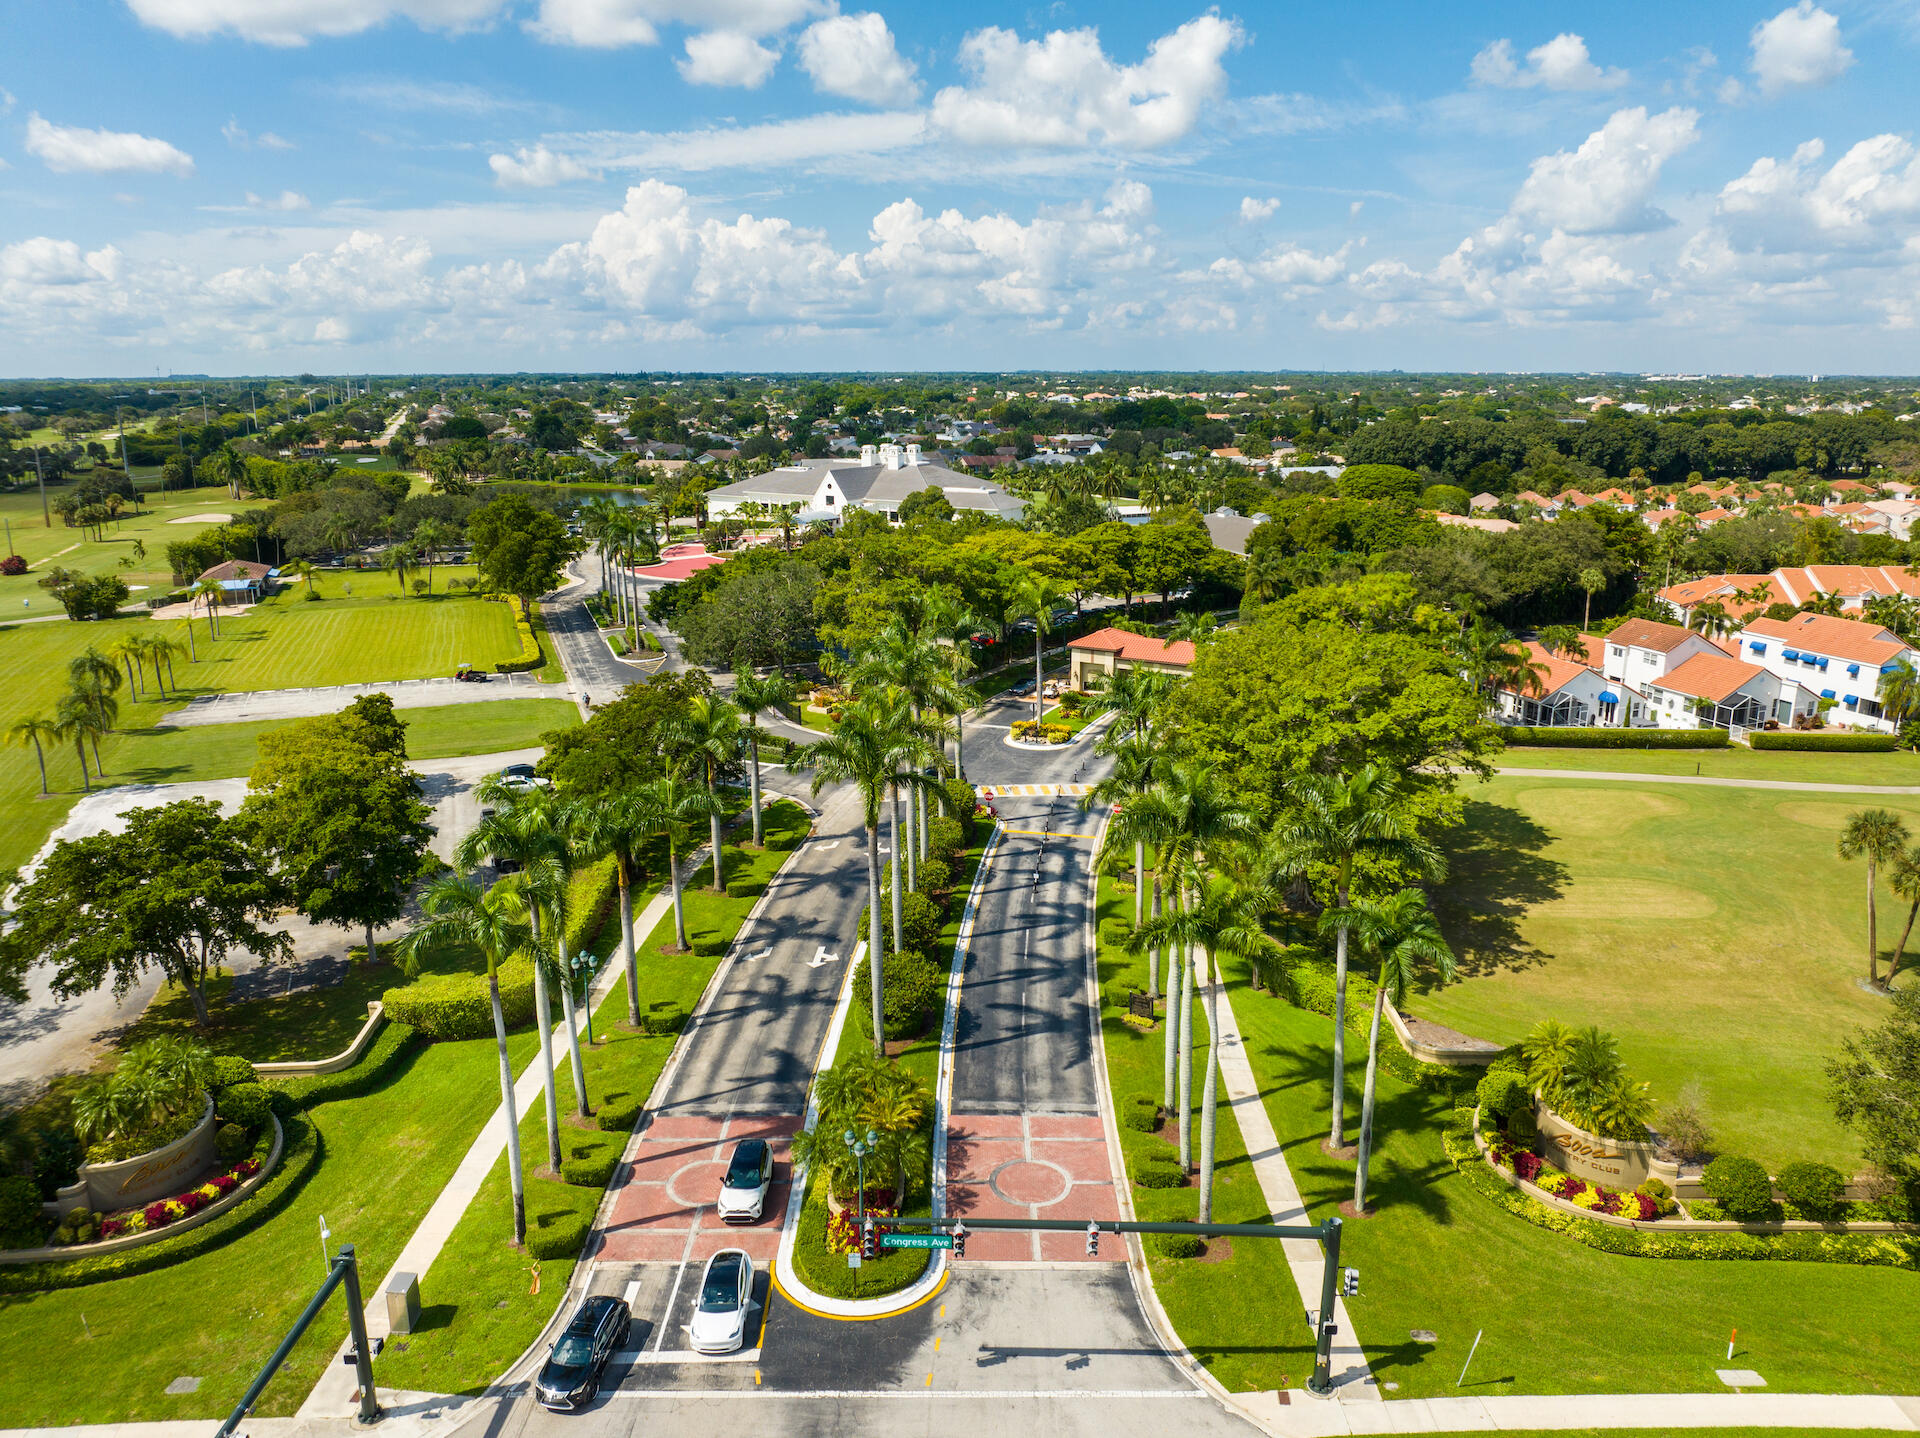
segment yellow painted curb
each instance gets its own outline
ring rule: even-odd
[[[884,1313],[853,1315],[832,1314],[812,1307],[794,1298],[780,1282],[776,1270],[769,1266],[769,1277],[775,1290],[792,1305],[812,1315],[836,1321],[849,1322],[877,1321],[902,1315],[922,1306],[942,1291],[951,1275],[950,1267],[943,1272],[939,1281],[933,1289],[913,1302]]]

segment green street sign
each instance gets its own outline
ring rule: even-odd
[[[950,1234],[917,1234],[883,1231],[879,1240],[882,1247],[902,1249],[951,1249],[954,1243]]]

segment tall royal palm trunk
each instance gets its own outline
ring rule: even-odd
[[[1384,980],[1377,989],[1371,1017],[1361,1113],[1353,1204],[1356,1213],[1364,1213],[1365,1209],[1375,1104],[1378,1045],[1386,993]]]
[[[489,991],[499,1062],[499,1075],[506,1126],[510,1188],[512,1197],[514,1244],[524,1245],[526,1229],[524,1181],[513,1079],[497,971],[489,966]]]
[[[1145,898],[1144,841],[1136,840],[1134,846],[1134,870],[1135,884],[1134,907],[1134,929],[1137,933],[1143,922]],[[1158,999],[1158,948],[1149,948],[1149,998]]]
[[[559,945],[563,1021],[566,1029],[573,1083],[576,1091],[576,1113],[581,1117],[591,1117],[583,1060],[579,1043],[579,1026],[576,1020],[567,947],[563,938]],[[590,991],[586,999],[591,1003]]]
[[[1190,945],[1182,945],[1180,950],[1181,982],[1179,1025],[1179,1057],[1177,1079],[1178,1117],[1178,1157],[1183,1172],[1192,1172],[1192,1030],[1194,987],[1192,954]]]
[[[764,847],[761,780],[759,754],[759,732],[757,725],[749,726],[750,778],[750,800],[752,812],[752,843],[757,848]]]
[[[690,948],[687,932],[684,913],[681,878],[678,869],[675,847],[670,833],[668,837],[669,878],[675,924],[676,948],[683,953]]]
[[[1198,1219],[1203,1223],[1212,1217],[1212,1189],[1215,1169],[1217,1084],[1220,1035],[1218,1009],[1218,974],[1213,955],[1203,949],[1207,968],[1203,992],[1208,1032],[1208,1044],[1201,1103],[1200,1184]]]
[[[1330,1147],[1337,1150],[1343,1146],[1344,1120],[1345,1007],[1348,969],[1348,925],[1343,922],[1338,926],[1336,941],[1335,1006],[1333,1042],[1333,1076],[1332,1081]],[[1346,908],[1348,899],[1347,885],[1343,876],[1336,890],[1337,905],[1343,912]]]
[[[1043,645],[1044,639],[1039,622],[1040,617],[1036,616],[1035,623],[1035,723],[1039,723],[1044,713],[1045,702],[1042,690],[1043,672]]]
[[[554,1176],[558,1177],[561,1161],[558,1112],[552,1044],[552,1022],[550,1014],[550,1002],[543,968],[536,961],[533,977],[533,988],[543,1079],[549,1166]],[[539,923],[537,915],[533,922],[534,938],[539,938]]]
[[[622,960],[626,981],[630,1026],[636,1029],[640,1027],[640,1013],[637,994],[637,962],[635,950],[632,899],[632,872],[631,855],[623,847],[615,852],[618,883],[618,896],[622,943]]]
[[[877,818],[866,826],[869,883],[869,953],[871,1012],[874,1052],[878,1055],[884,1055],[883,968],[885,923],[881,909],[880,867],[878,853],[879,824]]]
[[[714,802],[710,817],[710,840],[712,848],[711,860],[713,876],[713,889],[716,894],[725,893],[721,818],[716,789],[710,776],[707,785],[708,794]]]
[[[930,814],[928,797],[925,788],[916,789],[917,805],[916,840],[916,853],[918,862],[924,863],[930,853],[928,831]],[[916,869],[916,881],[918,876]]]
[[[1174,1111],[1177,1044],[1179,978],[1175,968],[1174,949],[1170,943],[1166,951],[1168,987],[1163,1037],[1163,1108],[1170,1114]],[[1160,874],[1156,868],[1153,884],[1152,917],[1157,922],[1162,916],[1163,907]]]
[[[893,950],[897,953],[903,950],[903,873],[901,831],[901,805],[898,783],[891,786],[891,916],[893,932]]]

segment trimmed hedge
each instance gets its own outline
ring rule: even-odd
[[[215,1093],[238,1084],[249,1084],[257,1082],[258,1076],[252,1064],[243,1058],[232,1056],[218,1056],[213,1059],[212,1076],[207,1086]]]
[[[1814,1221],[1827,1221],[1838,1217],[1847,1180],[1839,1170],[1825,1163],[1802,1161],[1786,1165],[1777,1176],[1777,1184],[1786,1202],[1799,1211],[1799,1215]]]
[[[1125,1127],[1139,1132],[1150,1133],[1156,1132],[1160,1126],[1160,1109],[1158,1099],[1155,1095],[1141,1092],[1128,1095],[1119,1120]]]
[[[602,1102],[596,1117],[598,1127],[605,1132],[630,1132],[639,1118],[645,1106],[643,1098],[636,1096],[620,1099],[609,1099]]]
[[[911,951],[886,954],[883,963],[883,1020],[887,1040],[913,1039],[924,1033],[943,1004],[949,973],[921,953]],[[860,1034],[870,1041],[872,1037],[870,957],[862,959],[854,973],[852,1009]]]
[[[249,1129],[257,1129],[266,1122],[269,1113],[270,1101],[268,1090],[258,1083],[235,1084],[219,1094],[216,1100],[216,1113],[219,1118],[231,1124],[237,1124]]]
[[[1892,752],[1897,746],[1896,735],[1819,733],[1797,731],[1759,732],[1749,735],[1749,746],[1755,750],[1781,750],[1863,752]]]
[[[678,1004],[667,1004],[643,1011],[641,1018],[640,1030],[643,1035],[650,1037],[664,1037],[679,1034],[689,1020],[686,1011]]]
[[[952,777],[944,785],[948,815],[960,825],[962,843],[956,847],[956,852],[971,845],[975,831],[975,814],[978,804],[978,794],[974,786],[962,778]],[[937,840],[937,832],[929,825],[929,840]]]
[[[1205,1250],[1205,1244],[1197,1234],[1167,1234],[1155,1233],[1146,1235],[1146,1245],[1149,1252],[1160,1257],[1177,1259],[1199,1257]]]
[[[383,993],[384,1012],[390,1021],[408,1026],[429,1040],[459,1040],[494,1036],[488,978],[484,973],[432,975]],[[534,1022],[533,969],[529,959],[513,959],[499,969],[503,1015],[509,1032]]]
[[[590,1230],[593,1215],[589,1213],[565,1212],[545,1216],[539,1228],[529,1228],[526,1237],[526,1250],[533,1258],[545,1260],[576,1257],[584,1247]]]
[[[237,1162],[250,1154],[254,1146],[253,1135],[247,1127],[234,1121],[221,1124],[216,1133],[216,1151],[221,1159],[229,1163]]]
[[[503,674],[531,671],[540,668],[544,661],[526,609],[519,596],[508,596],[507,601],[513,616],[520,649],[518,657],[510,661],[502,661],[496,664],[496,671]]]
[[[422,1041],[410,1027],[388,1022],[358,1063],[346,1070],[332,1074],[286,1079],[273,1079],[267,1084],[273,1109],[284,1120],[296,1112],[332,1102],[360,1097],[391,1078]]]
[[[1732,1219],[1745,1222],[1762,1221],[1770,1215],[1772,1207],[1772,1188],[1765,1168],[1755,1160],[1736,1156],[1722,1156],[1709,1163],[1703,1172],[1702,1183],[1709,1197],[1719,1204]]]
[[[1510,746],[1626,749],[1707,749],[1728,747],[1730,734],[1725,730],[1711,728],[1680,730],[1640,728],[1499,726],[1498,731]]]
[[[1187,1176],[1175,1156],[1154,1154],[1136,1158],[1131,1169],[1131,1175],[1136,1186],[1148,1189],[1168,1189],[1184,1186]]]
[[[604,1188],[608,1184],[619,1161],[618,1153],[608,1153],[584,1158],[567,1158],[562,1161],[560,1173],[562,1180],[568,1184],[591,1188]]]
[[[1530,1101],[1531,1095],[1523,1081],[1508,1070],[1489,1073],[1480,1080],[1476,1091],[1481,1109],[1500,1119],[1507,1119]]]

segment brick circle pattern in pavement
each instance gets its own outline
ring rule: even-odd
[[[689,1208],[716,1203],[728,1165],[725,1161],[701,1160],[687,1163],[675,1170],[668,1180],[667,1191],[670,1197]]]
[[[1052,1205],[1065,1198],[1072,1185],[1071,1176],[1058,1166],[1043,1160],[1021,1158],[1007,1161],[997,1166],[989,1176],[989,1186],[1002,1198],[1010,1202],[1038,1206]]]

